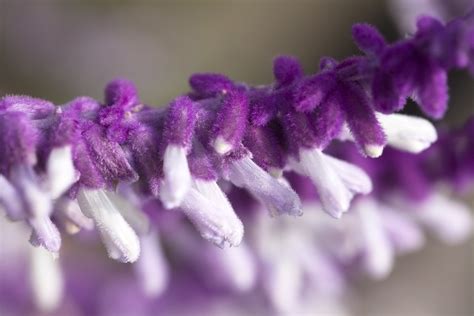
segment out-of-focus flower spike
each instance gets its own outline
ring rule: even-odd
[[[25,114],[28,118],[33,119],[41,119],[45,118],[53,113],[56,109],[55,105],[48,101],[36,98],[25,96],[12,95],[10,96],[6,96],[0,99],[0,111],[4,110],[8,112],[19,112]]]
[[[160,296],[165,291],[169,281],[169,267],[164,254],[160,241],[159,236],[155,231],[152,231],[140,237],[142,249],[140,257],[134,264],[134,269],[139,281],[139,283],[145,295],[150,298],[155,298]]]
[[[25,219],[28,215],[24,208],[22,201],[20,198],[16,189],[4,176],[0,174],[0,204],[6,213],[6,214],[10,220],[15,221]]]
[[[392,270],[394,262],[394,250],[386,234],[379,211],[370,199],[359,200],[355,207],[354,212],[356,212],[359,220],[361,244],[363,253],[362,264],[368,274],[373,278],[380,279],[386,278]]]
[[[249,107],[249,101],[247,96],[243,91],[235,90],[236,91],[231,91],[224,96],[213,127],[213,131],[211,139],[212,145],[216,152],[221,155],[224,155],[236,148],[242,140],[247,126]]]
[[[440,240],[448,244],[457,244],[467,239],[472,234],[474,226],[474,219],[469,208],[465,205],[459,202],[453,200],[438,193],[434,193],[425,201],[420,205],[421,209],[415,209],[412,213],[414,217]]]
[[[266,206],[273,215],[287,214],[295,216],[302,216],[301,202],[297,194],[286,184],[271,176],[256,164],[252,160],[250,155],[245,155],[237,159],[233,159],[229,163],[229,167],[227,177],[230,182],[239,187],[243,187],[249,191]]]
[[[386,138],[382,128],[376,117],[375,113],[369,104],[368,97],[362,89],[363,88],[352,84],[344,87],[344,91],[341,91],[343,100],[342,105],[343,108],[346,113],[346,120],[357,144],[366,155],[370,157],[379,157],[382,153],[384,147],[386,143]]]
[[[127,109],[139,103],[138,92],[136,87],[134,83],[126,79],[115,79],[107,84],[105,91],[105,101],[106,105],[111,106],[118,106],[124,109]]]
[[[387,137],[387,143],[391,146],[401,150],[413,153],[418,153],[426,149],[437,140],[437,133],[435,128],[429,121],[422,118],[400,114],[385,115],[377,112],[377,117]]]
[[[427,15],[422,15],[417,18],[416,22],[417,34],[418,36],[423,35],[430,34],[436,31],[440,31],[443,27],[443,23],[441,21],[434,17]]]
[[[359,23],[352,26],[352,36],[359,48],[361,50],[367,54],[372,55],[380,55],[383,51],[386,46],[386,43],[384,38],[379,32],[376,28],[368,24]]]
[[[397,253],[401,253],[402,254],[412,252],[420,249],[425,243],[426,239],[420,226],[416,224],[416,222],[403,212],[394,209],[386,205],[379,205],[378,207],[382,221],[383,226],[387,233],[387,234]]]
[[[192,140],[197,119],[197,111],[196,106],[190,98],[186,97],[179,97],[170,104],[165,122],[164,133],[163,139],[166,146],[163,158],[163,166],[164,178],[163,183],[160,189],[160,197],[163,203],[166,208],[174,208],[179,206],[191,185],[191,176],[187,158],[187,154],[191,145]]]
[[[49,185],[49,191],[53,199],[57,198],[67,191],[78,178],[76,171],[73,164],[72,147],[70,146],[61,147],[52,149],[49,155],[46,168]]]
[[[447,73],[445,69],[433,63],[425,68],[429,68],[421,75],[422,77],[419,88],[417,92],[421,109],[429,116],[436,119],[443,117],[447,109],[448,101],[448,90]]]
[[[282,256],[277,261],[273,261],[272,265],[266,265],[264,273],[262,286],[274,309],[276,309],[277,313],[285,314],[295,310],[298,304],[299,298],[299,294],[303,285],[302,282],[302,277],[303,271],[296,263],[296,259],[289,256]]]
[[[212,73],[198,73],[192,75],[189,80],[189,83],[192,88],[199,96],[204,97],[213,97],[220,94],[225,94],[234,89],[234,83],[227,77],[225,75]]]
[[[297,111],[304,112],[308,112],[313,110],[318,107],[325,98],[335,87],[335,79],[333,73],[322,73],[304,79],[300,82],[298,84],[294,92],[294,107]]]
[[[296,57],[288,56],[279,56],[274,59],[273,64],[273,73],[277,83],[277,87],[287,86],[294,82],[295,80],[300,78],[303,74],[303,70],[300,63]]]
[[[218,261],[218,267],[223,270],[221,273],[225,275],[220,277],[227,279],[227,282],[230,282],[233,289],[237,291],[243,292],[251,290],[257,280],[257,268],[250,249],[244,242],[237,247],[223,249],[223,253],[220,253],[213,259]]]
[[[40,248],[30,247],[31,251],[30,260],[30,278],[32,286],[32,292],[35,305],[40,311],[47,312],[52,312],[60,305],[63,297],[64,289],[64,282],[59,260],[45,250]]]
[[[337,60],[331,57],[325,56],[320,59],[319,65],[319,69],[322,71],[333,69],[337,64]]]
[[[81,189],[78,194],[78,200],[80,208],[85,215],[93,219],[102,236],[109,255],[113,258],[123,262],[133,262],[138,259],[140,252],[140,246],[139,239],[135,232],[125,220],[109,198],[104,190],[91,190]]]

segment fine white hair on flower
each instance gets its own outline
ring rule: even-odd
[[[78,194],[78,202],[83,213],[87,216],[93,219],[102,237],[108,253],[111,258],[125,262],[133,262],[138,259],[140,252],[140,245],[138,236],[122,216],[117,207],[109,198],[104,190],[87,190],[81,189]]]
[[[234,213],[233,209],[229,209],[228,201],[221,199],[217,199],[222,193],[215,182],[211,181],[207,184],[200,180],[195,180],[193,186],[186,195],[180,207],[180,208],[188,218],[196,227],[202,237],[210,241],[220,247],[233,246],[239,245],[243,236],[243,225]],[[212,193],[217,191],[217,194]]]

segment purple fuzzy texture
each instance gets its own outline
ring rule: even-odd
[[[236,147],[241,141],[247,127],[249,108],[249,103],[247,95],[242,90],[235,90],[224,95],[221,107],[218,110],[216,120],[213,127],[213,134],[212,138],[222,137],[227,142]]]
[[[167,144],[173,144],[188,148],[191,144],[197,119],[197,111],[196,106],[192,100],[189,97],[183,96],[177,98],[171,102],[168,108],[166,116],[163,134],[164,142]]]

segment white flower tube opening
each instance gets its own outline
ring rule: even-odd
[[[125,220],[117,208],[108,197],[104,190],[87,190],[81,189],[78,194],[77,198],[82,212],[87,216],[93,219],[101,234],[109,256],[123,262],[133,262],[138,259],[140,252],[140,244],[138,236],[135,232]]]
[[[191,185],[191,176],[186,155],[186,150],[184,147],[177,145],[168,145],[165,150],[163,164],[164,180],[160,190],[160,197],[165,207],[169,209],[174,208],[179,206],[187,193]]]
[[[57,198],[67,191],[77,180],[77,174],[73,164],[72,151],[71,145],[62,147],[54,148],[51,152],[48,158],[46,167],[49,184],[49,191],[53,199]]]

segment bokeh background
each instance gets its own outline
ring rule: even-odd
[[[40,97],[61,104],[81,94],[101,99],[104,85],[113,77],[126,77],[137,83],[143,102],[159,106],[188,89],[187,78],[192,72],[222,72],[234,79],[256,84],[269,82],[272,78],[271,65],[273,57],[280,54],[290,54],[299,57],[308,73],[316,71],[319,58],[326,55],[341,58],[358,53],[350,38],[350,28],[353,23],[363,21],[375,24],[391,41],[402,36],[397,22],[410,20],[409,11],[401,15],[394,10],[393,1],[381,0],[279,0],[235,0],[121,1],[29,0],[0,0],[0,94],[25,94]],[[355,289],[352,304],[356,315],[474,316],[474,239],[461,245],[449,247],[432,240],[423,251],[399,258],[394,271],[388,279],[380,282],[361,281]],[[474,114],[474,82],[467,74],[456,73],[450,78],[451,102],[445,125],[456,126],[462,124],[468,116]],[[473,208],[474,198],[465,197]],[[466,0],[462,5],[474,4],[473,0]],[[448,13],[453,15],[461,6]],[[398,0],[407,3],[411,0]]]

